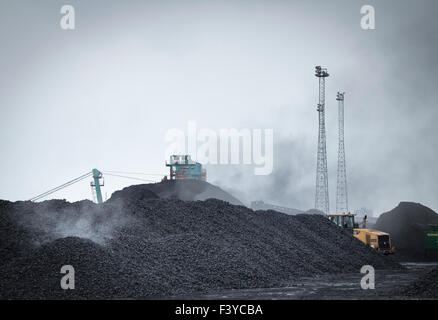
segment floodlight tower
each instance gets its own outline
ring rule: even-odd
[[[329,76],[327,69],[320,66],[316,66],[315,71],[315,75],[319,80],[319,101],[317,107],[319,118],[318,152],[317,157],[316,187],[315,198],[315,208],[327,214],[329,213],[329,202],[328,181],[327,160],[326,141],[325,118],[325,78]]]
[[[348,199],[347,188],[346,165],[345,153],[344,138],[344,98],[345,92],[338,92],[336,100],[338,101],[338,112],[339,134],[338,157],[337,182],[336,213],[348,213]]]

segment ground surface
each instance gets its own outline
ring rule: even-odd
[[[375,290],[365,290],[361,289],[360,282],[362,275],[358,273],[351,273],[328,275],[323,275],[316,277],[303,277],[286,287],[226,290],[200,295],[184,296],[173,296],[163,297],[166,299],[235,299],[241,300],[249,299],[262,300],[299,299],[322,300],[340,300],[377,299],[381,300],[392,299],[438,299],[438,296],[433,296],[413,293],[411,287],[425,273],[432,269],[438,267],[438,263],[402,263],[407,269],[402,271],[386,270],[376,270]],[[424,291],[424,286],[421,286],[422,292]],[[410,292],[405,292],[407,287]],[[426,286],[430,286],[429,282]]]

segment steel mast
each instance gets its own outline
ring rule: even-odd
[[[315,66],[315,75],[319,80],[319,101],[317,107],[319,118],[318,150],[317,159],[316,185],[315,200],[315,208],[327,214],[329,213],[329,203],[328,180],[327,160],[326,141],[325,118],[325,78],[329,76],[327,69],[320,66]]]
[[[338,92],[336,100],[338,101],[338,114],[339,134],[338,157],[337,180],[337,187],[336,210],[337,213],[348,213],[348,198],[347,187],[346,164],[345,154],[344,137],[344,96],[345,92]]]

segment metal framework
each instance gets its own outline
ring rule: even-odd
[[[325,118],[325,78],[329,76],[327,69],[320,66],[315,66],[315,75],[319,80],[319,101],[317,107],[319,118],[318,150],[317,157],[316,187],[315,198],[315,208],[327,214],[329,213],[329,202],[328,181],[327,160],[326,141]]]
[[[338,101],[338,114],[339,134],[338,157],[337,180],[337,186],[336,209],[337,213],[348,213],[348,200],[347,187],[346,164],[345,154],[344,137],[344,98],[345,92],[338,92],[336,100]]]

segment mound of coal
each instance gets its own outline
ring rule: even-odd
[[[130,298],[146,296],[165,292],[158,278],[151,277],[140,279],[133,276],[136,272],[136,266],[127,265],[127,262],[112,254],[110,250],[89,240],[75,237],[68,237],[53,241],[38,248],[2,267],[2,280],[0,284],[0,299],[92,299],[119,298]],[[61,278],[64,274],[59,273],[63,265],[70,265],[74,267],[75,285],[74,290],[65,290],[61,288],[60,283]]]
[[[32,248],[31,240],[32,236],[30,230],[17,223],[16,217],[14,217],[15,209],[15,205],[6,201],[0,201],[0,254],[1,252],[0,267],[5,263],[19,256],[24,252]]]
[[[74,298],[89,297],[96,297],[116,293],[119,288],[117,283],[111,283],[112,279],[123,277],[123,274],[114,273],[118,268],[118,260],[113,258],[106,250],[89,240],[77,238],[62,238],[54,241],[40,247],[17,259],[2,266],[2,280],[0,284],[0,299],[38,298],[49,298],[54,299],[68,297]],[[62,290],[60,286],[60,270],[63,265],[72,265],[75,269],[75,290]],[[100,290],[94,291],[93,287]],[[99,283],[107,283],[103,286]],[[21,272],[16,272],[17,268]]]
[[[17,256],[20,252],[36,247],[59,238],[71,236],[90,239],[98,243],[103,244],[107,238],[112,236],[112,232],[115,225],[121,225],[127,222],[131,217],[123,213],[120,206],[113,204],[109,210],[107,206],[99,206],[88,200],[71,203],[64,200],[53,200],[36,203],[25,201],[21,201],[13,203],[0,200],[0,251],[2,255],[0,261],[0,265]]]
[[[127,194],[130,198],[153,199],[159,198],[164,199],[178,199],[188,201],[205,200],[211,198],[222,200],[237,205],[244,205],[240,201],[220,188],[204,181],[190,180],[174,180],[170,181],[164,181],[159,183],[138,185],[127,187],[120,191],[114,192],[109,201],[122,198]]]
[[[438,299],[438,268],[435,268],[421,276],[419,279],[409,284],[405,287],[395,292],[394,295],[416,299]]]
[[[418,203],[406,202],[401,202],[397,207],[388,212],[382,214],[377,221],[375,227],[379,230],[390,233],[393,244],[396,248],[398,258],[404,260],[420,261],[425,259],[424,250],[424,232],[430,230],[430,224],[438,224],[438,214],[429,208]]]
[[[214,291],[222,289],[282,286],[290,284],[303,276],[314,276],[325,273],[358,272],[363,265],[369,264],[378,269],[398,269],[401,265],[366,246],[346,231],[334,225],[323,216],[315,215],[301,215],[293,216],[274,212],[256,211],[215,199],[203,201],[184,201],[176,199],[149,199],[139,196],[136,189],[124,189],[119,197],[101,205],[95,205],[90,202],[70,203],[62,201],[49,201],[37,204],[4,202],[1,214],[9,217],[1,221],[3,229],[13,230],[6,236],[11,238],[8,245],[0,247],[0,254],[2,258],[13,248],[20,248],[20,252],[9,258],[2,266],[0,277],[0,298],[38,299],[43,298],[65,299],[76,298],[142,298],[175,295],[188,295],[192,293]],[[63,265],[71,265],[75,268],[76,290],[62,290],[60,286],[61,277],[60,270]],[[67,237],[60,237],[59,225],[75,228]],[[29,229],[26,223],[40,223],[51,222],[53,227],[37,229],[32,225]],[[95,242],[83,238],[87,235],[93,235]],[[28,214],[38,216],[25,220]],[[96,228],[103,223],[105,228]]]

